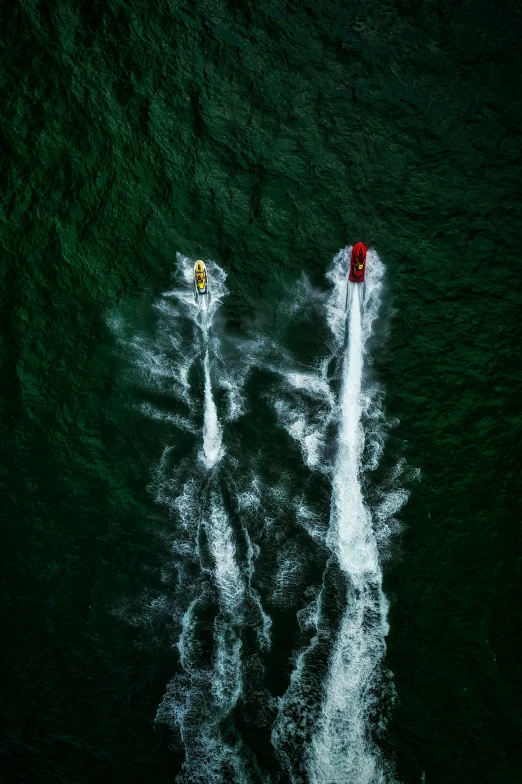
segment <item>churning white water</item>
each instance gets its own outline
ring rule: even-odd
[[[361,481],[362,459],[365,435],[361,420],[365,403],[362,390],[365,341],[369,336],[374,315],[373,308],[364,315],[361,304],[363,293],[358,284],[349,287],[347,302],[347,339],[343,365],[339,412],[339,427],[337,451],[333,475],[330,526],[326,542],[336,553],[348,583],[347,605],[333,652],[326,682],[318,729],[313,738],[310,753],[310,779],[315,782],[352,782],[356,784],[368,784],[385,780],[376,748],[369,739],[368,716],[374,698],[373,692],[378,668],[385,651],[385,637],[388,631],[386,602],[382,589],[382,575],[376,538],[373,529],[371,512],[364,502]],[[375,265],[368,263],[368,277],[375,273]]]
[[[299,444],[306,464],[331,476],[330,521],[324,540],[340,567],[346,583],[345,605],[329,656],[328,669],[321,688],[321,701],[318,709],[311,705],[308,685],[313,681],[314,657],[325,634],[322,616],[324,609],[323,587],[316,601],[306,611],[318,631],[307,648],[300,653],[286,693],[281,699],[272,739],[293,781],[308,780],[314,784],[380,784],[393,780],[371,735],[370,718],[377,709],[381,685],[381,668],[386,646],[388,604],[383,592],[379,545],[386,545],[393,522],[393,515],[405,502],[407,494],[395,486],[389,489],[387,497],[374,512],[366,503],[363,490],[363,478],[366,471],[376,466],[383,445],[381,396],[377,387],[368,383],[365,374],[367,347],[381,303],[384,267],[375,251],[368,251],[366,283],[362,285],[347,282],[351,248],[347,248],[337,255],[328,274],[333,287],[326,304],[326,317],[331,333],[332,354],[321,363],[312,384],[303,385],[292,368],[283,373],[286,396],[274,401],[281,423]],[[340,366],[340,386],[337,401],[324,370],[333,357]],[[336,447],[333,462],[325,449],[332,424],[336,424]],[[298,763],[294,749],[303,743],[307,745],[305,766]],[[322,406],[311,406],[310,397],[322,396]]]
[[[222,429],[218,417],[213,395],[210,373],[210,364],[209,351],[207,346],[204,356],[204,409],[203,432],[203,449],[202,458],[204,463],[207,468],[213,468],[223,455],[222,434]]]
[[[248,705],[249,649],[256,637],[242,634],[253,618],[260,652],[271,647],[271,619],[263,610],[261,598],[282,609],[295,602],[301,638],[286,693],[280,698],[271,740],[293,784],[388,784],[394,780],[372,736],[371,723],[377,717],[384,688],[383,668],[388,607],[382,588],[381,556],[393,527],[393,516],[408,497],[397,485],[400,469],[389,488],[369,504],[364,490],[369,471],[376,467],[384,442],[382,391],[368,380],[368,346],[381,303],[384,267],[376,253],[369,251],[365,286],[347,284],[350,248],[338,253],[327,276],[333,285],[327,297],[303,282],[287,312],[303,314],[325,331],[325,348],[312,366],[293,360],[277,336],[256,334],[249,351],[230,351],[217,313],[227,292],[223,270],[208,262],[211,300],[199,306],[192,293],[193,260],[178,255],[175,289],[164,294],[156,306],[159,315],[155,336],[128,339],[146,399],[138,406],[144,415],[164,423],[164,432],[173,434],[158,464],[153,485],[158,503],[167,508],[171,528],[162,535],[170,550],[162,571],[165,596],[149,598],[143,613],[170,613],[179,666],[162,699],[155,719],[172,726],[183,745],[185,756],[178,784],[269,781],[269,774],[250,775],[246,766],[248,755],[233,722],[236,713]],[[252,362],[262,365],[278,380],[278,390],[271,399],[280,424],[298,446],[301,458],[294,461],[314,486],[322,488],[320,498],[288,480],[283,467],[276,483],[265,486],[256,456],[238,454],[237,433],[226,424],[245,412],[244,381]],[[310,585],[302,567],[315,554],[327,561],[322,584]],[[254,563],[269,543],[274,547],[273,558],[264,561],[267,572],[257,584],[254,580]],[[240,465],[251,472],[250,483],[241,478]],[[183,457],[177,453],[179,432],[183,433]],[[296,525],[287,538],[289,520]]]
[[[237,620],[241,610],[241,604],[244,597],[245,585],[236,558],[236,552],[229,520],[221,495],[215,490],[211,494],[208,525],[207,529],[210,548],[215,564],[215,578],[220,594],[223,609]]]
[[[235,401],[239,392],[228,377],[226,365],[221,358],[221,341],[213,328],[217,311],[227,293],[224,273],[215,263],[208,263],[210,301],[193,299],[192,290],[193,261],[178,255],[178,267],[186,284],[183,288],[168,292],[166,296],[175,298],[181,311],[192,321],[195,328],[194,340],[189,349],[200,353],[203,375],[203,399],[200,406],[196,389],[192,391],[195,412],[203,408],[202,443],[197,455],[204,469],[203,474],[190,462],[187,467],[198,479],[184,484],[183,495],[173,500],[179,511],[179,499],[183,498],[183,509],[194,517],[188,526],[182,515],[179,522],[195,531],[194,552],[201,562],[205,556],[200,549],[201,530],[205,531],[213,567],[213,579],[219,600],[220,613],[214,620],[212,666],[201,664],[198,659],[199,643],[196,632],[196,609],[206,593],[204,585],[197,589],[183,616],[178,646],[183,673],[171,681],[157,713],[157,720],[174,725],[180,733],[185,749],[185,759],[180,781],[220,782],[225,774],[241,780],[241,764],[234,750],[223,741],[220,723],[234,709],[242,689],[241,641],[236,632],[245,592],[245,583],[237,558],[233,532],[220,488],[219,476],[209,477],[206,473],[218,467],[224,456],[223,431],[214,397],[213,375]],[[187,491],[191,495],[190,504],[186,502]],[[234,404],[229,402],[229,411],[234,410]]]
[[[247,563],[241,563],[237,550],[238,530],[234,530],[223,494],[226,472],[220,469],[227,452],[224,447],[224,425],[244,413],[242,386],[248,370],[235,346],[228,345],[217,314],[227,293],[225,273],[215,262],[207,262],[210,298],[196,299],[193,292],[194,260],[178,254],[173,289],[164,293],[155,306],[158,318],[153,335],[125,338],[123,325],[115,322],[113,326],[120,331],[120,340],[130,348],[142,393],[152,399],[139,404],[141,413],[165,424],[165,433],[172,433],[172,444],[166,447],[156,469],[153,485],[156,501],[166,507],[175,529],[161,537],[167,540],[171,556],[164,568],[165,595],[162,599],[161,611],[169,609],[179,634],[174,644],[179,656],[179,670],[167,686],[155,719],[172,727],[183,743],[185,758],[178,781],[218,784],[223,781],[244,781],[243,763],[236,744],[224,739],[223,726],[237,704],[243,689],[241,626],[247,597],[258,609],[258,634],[268,635],[269,621],[262,609],[259,597],[250,586],[253,570],[253,553],[246,531],[239,531],[248,540]],[[179,430],[191,438],[192,445],[180,460],[176,445]],[[157,600],[148,598],[142,613],[152,627]],[[202,643],[202,626],[208,628],[206,643]]]

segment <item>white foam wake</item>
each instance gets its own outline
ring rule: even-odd
[[[214,621],[212,666],[200,662],[197,655],[200,645],[196,632],[196,616],[199,604],[203,604],[206,588],[202,586],[185,611],[178,646],[183,673],[171,681],[157,713],[157,720],[174,724],[180,732],[185,748],[185,760],[180,781],[221,781],[226,771],[239,779],[241,765],[238,757],[222,738],[221,723],[235,707],[242,691],[241,642],[234,628],[240,619],[245,586],[237,559],[233,534],[217,477],[211,483],[209,492],[202,493],[203,486],[207,486],[208,478],[203,475],[200,481],[184,485],[184,496],[189,489],[194,495],[189,504],[184,497],[184,508],[197,516],[190,527],[197,529],[195,548],[200,562],[206,557],[200,548],[201,529],[206,531],[220,611]],[[163,296],[175,299],[179,308],[192,322],[199,336],[203,377],[203,404],[202,445],[199,451],[199,459],[206,471],[216,468],[224,457],[223,431],[214,397],[212,375],[219,377],[222,368],[220,339],[212,328],[224,296],[228,293],[225,284],[226,275],[215,263],[207,262],[211,300],[195,301],[192,294],[193,261],[178,255],[178,275],[186,285],[168,292]],[[230,383],[224,373],[224,385]]]
[[[376,467],[384,439],[380,389],[365,380],[365,356],[381,302],[384,267],[375,251],[368,252],[365,286],[348,284],[348,269],[351,249],[347,248],[336,256],[327,276],[334,286],[326,304],[326,319],[331,332],[332,354],[319,364],[313,384],[307,383],[306,394],[298,389],[305,386],[300,379],[297,385],[295,370],[284,372],[285,388],[293,387],[291,400],[275,401],[276,410],[286,407],[286,417],[280,421],[299,444],[306,463],[312,470],[320,470],[331,477],[331,500],[329,525],[324,540],[337,561],[346,582],[345,606],[329,654],[327,671],[320,689],[320,706],[314,706],[312,684],[325,640],[332,639],[323,587],[316,601],[303,610],[306,624],[315,624],[316,632],[308,647],[298,655],[287,692],[281,699],[272,739],[293,781],[309,781],[315,784],[379,784],[393,780],[372,737],[370,722],[378,707],[382,663],[386,648],[388,604],[383,592],[379,545],[385,548],[392,528],[393,514],[406,501],[407,493],[393,486],[373,514],[364,497],[363,478],[366,471]],[[327,379],[325,370],[333,357],[340,363],[340,378]],[[330,459],[327,451],[328,435],[335,423],[337,428],[335,456]],[[301,744],[307,745],[306,762],[302,764],[296,749]],[[311,407],[309,398],[322,395],[322,407]],[[332,387],[340,382],[337,403]]]
[[[238,748],[225,741],[223,734],[223,723],[231,714],[240,699],[243,687],[242,663],[241,659],[242,645],[237,629],[241,619],[245,588],[245,582],[237,561],[235,544],[229,518],[220,491],[215,485],[206,499],[201,497],[201,487],[197,481],[185,484],[184,492],[177,505],[182,517],[188,514],[190,521],[184,521],[184,527],[190,529],[197,525],[195,548],[198,562],[205,558],[199,544],[202,528],[206,530],[213,567],[212,571],[219,607],[212,624],[212,648],[211,659],[201,658],[201,616],[205,614],[207,603],[213,592],[211,586],[200,577],[193,589],[193,596],[182,618],[180,635],[177,644],[180,659],[181,671],[169,683],[156,715],[156,721],[165,723],[179,732],[186,753],[181,772],[177,779],[180,784],[219,784],[223,781],[240,782],[245,781],[242,758]]]
[[[193,294],[193,260],[178,254],[173,288],[165,292],[155,306],[156,316],[153,334],[134,335],[120,316],[111,320],[121,343],[130,350],[140,390],[146,400],[137,406],[142,413],[165,426],[165,434],[175,433],[157,465],[153,485],[156,501],[166,508],[175,530],[160,534],[171,552],[161,571],[166,593],[159,599],[147,593],[138,613],[130,620],[147,624],[149,628],[160,625],[154,615],[158,611],[162,625],[170,613],[180,668],[168,685],[155,719],[172,727],[183,743],[185,759],[178,781],[217,784],[223,781],[246,781],[240,740],[225,739],[226,727],[243,691],[243,671],[241,629],[246,617],[245,606],[255,607],[254,620],[264,645],[268,640],[270,623],[251,584],[255,554],[241,515],[238,523],[233,517],[233,503],[224,500],[231,466],[223,466],[226,456],[224,426],[245,412],[242,388],[249,369],[245,356],[221,328],[219,310],[227,293],[225,272],[211,260],[207,262],[211,300],[196,301]],[[177,437],[182,430],[184,457],[179,458]],[[239,552],[238,540],[242,542],[246,557]]]
[[[218,417],[213,395],[210,373],[210,363],[208,346],[204,356],[204,410],[203,433],[203,448],[202,459],[207,468],[213,468],[223,455],[222,434],[222,429]]]
[[[208,533],[210,549],[215,565],[215,576],[221,600],[221,605],[225,611],[237,620],[241,610],[245,587],[241,573],[236,560],[236,550],[228,516],[220,493],[215,490],[211,494],[210,512],[208,526]]]
[[[373,691],[380,663],[385,652],[385,637],[388,631],[387,604],[382,589],[382,575],[376,538],[374,534],[371,513],[363,498],[361,478],[365,433],[361,417],[372,401],[363,393],[363,372],[366,344],[379,308],[383,268],[376,254],[369,252],[367,263],[367,283],[362,287],[348,284],[344,325],[337,292],[329,306],[329,322],[336,335],[347,333],[342,366],[337,453],[333,471],[330,522],[327,542],[337,556],[348,583],[346,607],[330,662],[317,730],[313,737],[310,752],[310,779],[318,783],[343,782],[357,784],[377,783],[385,780],[379,753],[370,737],[368,722],[375,698]],[[348,253],[333,266],[338,280],[347,280]]]

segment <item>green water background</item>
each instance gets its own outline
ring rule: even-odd
[[[521,775],[520,406],[521,45],[522,13],[516,2],[372,2],[257,3],[27,2],[1,8],[1,338],[2,604],[2,773],[5,782],[173,782],[181,757],[169,748],[169,732],[152,721],[175,663],[162,627],[138,630],[114,616],[113,607],[157,582],[158,553],[153,544],[159,514],[146,487],[162,444],[161,428],[134,414],[106,318],[117,307],[139,320],[169,282],[176,251],[214,259],[229,272],[227,318],[238,330],[250,314],[268,306],[302,269],[319,286],[337,249],[360,238],[377,249],[388,268],[389,335],[375,350],[376,370],[386,391],[387,414],[400,420],[387,447],[422,473],[400,518],[406,526],[384,579],[392,603],[387,653],[399,699],[387,737],[401,781],[520,783]],[[281,653],[281,679],[289,675],[287,652]]]

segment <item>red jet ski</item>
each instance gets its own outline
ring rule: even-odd
[[[354,244],[352,249],[350,266],[349,281],[356,283],[363,283],[365,279],[365,270],[367,250],[366,246],[361,242]]]

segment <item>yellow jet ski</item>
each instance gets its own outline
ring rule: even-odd
[[[205,297],[208,302],[209,296],[208,276],[206,266],[202,260],[197,260],[194,266],[194,295],[197,302],[200,297]]]

